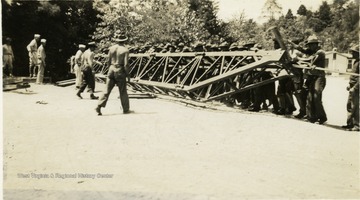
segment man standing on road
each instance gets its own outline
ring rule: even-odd
[[[359,122],[359,76],[353,75],[351,75],[350,78],[349,84],[347,88],[349,92],[348,100],[347,105],[347,114],[348,112],[347,121],[347,125],[341,127],[351,131],[360,131]],[[359,45],[355,45],[349,50],[352,52],[352,56],[355,60],[351,72],[354,73],[359,74]]]
[[[126,85],[127,81],[130,82],[129,71],[128,69],[129,51],[124,45],[128,38],[117,31],[114,37],[114,41],[118,43],[114,45],[109,48],[108,58],[108,62],[109,70],[107,75],[106,86],[106,90],[104,94],[100,99],[97,106],[96,111],[98,115],[102,115],[101,111],[101,107],[105,107],[108,100],[110,94],[113,88],[116,84],[119,90],[121,103],[123,109],[123,113],[126,114],[133,112],[129,110],[129,100]]]
[[[42,84],[43,83],[44,75],[44,71],[46,64],[45,60],[46,56],[45,49],[46,43],[46,39],[41,39],[41,44],[37,51],[37,56],[38,62],[37,60],[38,66],[38,70],[36,83],[38,84]]]
[[[5,74],[4,71],[4,69],[8,71],[10,77],[14,76],[13,75],[13,66],[14,56],[13,51],[11,45],[11,38],[6,38],[3,47],[3,75]]]
[[[37,60],[37,55],[38,43],[40,40],[40,35],[35,33],[34,38],[27,46],[27,49],[29,53],[29,76],[31,77],[35,77],[36,75],[35,70],[36,72]]]
[[[85,89],[87,85],[90,89],[90,99],[94,100],[99,98],[93,94],[94,92],[95,81],[93,73],[94,58],[94,51],[96,47],[96,46],[95,42],[91,42],[89,43],[88,44],[88,48],[84,53],[82,57],[82,64],[81,68],[83,75],[83,80],[79,89],[76,95],[77,95],[81,100],[82,98],[81,94]]]
[[[75,82],[75,86],[78,90],[80,88],[82,81],[81,63],[82,56],[84,51],[85,51],[86,46],[82,44],[79,44],[79,49],[76,53],[74,59],[75,66],[74,67],[74,72],[76,77]]]
[[[293,68],[294,74],[293,78],[292,76],[293,88],[294,89],[293,93],[297,100],[299,107],[299,112],[295,117],[295,118],[300,119],[304,118],[306,115],[306,96],[307,96],[306,92],[303,87],[304,83],[304,80],[303,69]],[[298,62],[303,56],[303,53],[302,53],[298,50],[294,48],[294,45],[298,45],[300,42],[300,40],[297,40],[293,41],[287,41],[289,42],[288,47],[288,51],[291,59],[291,63],[294,64]]]
[[[317,37],[312,35],[308,38],[306,43],[307,49],[304,49],[296,45],[295,48],[304,53],[311,56],[311,60],[310,65],[311,69],[307,70],[306,69],[307,79],[306,83],[308,87],[308,93],[307,97],[306,110],[307,120],[312,123],[319,122],[319,124],[323,124],[327,121],[327,117],[322,103],[322,93],[326,85],[326,79],[324,71],[315,69],[315,68],[325,68],[325,52],[321,48],[319,44],[320,42]]]

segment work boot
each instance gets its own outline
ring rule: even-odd
[[[95,109],[98,115],[98,116],[102,115],[101,111],[101,107],[99,106],[97,106],[96,109]]]
[[[280,115],[285,115],[285,109],[281,108],[276,112],[275,113],[275,114]]]
[[[294,117],[298,119],[303,119],[305,116],[305,114],[301,112]]]
[[[355,127],[347,129],[349,131],[354,131],[359,132],[360,130],[360,128],[358,127]]]
[[[92,94],[90,95],[90,99],[95,100],[99,99],[99,97]]]
[[[307,121],[311,123],[315,123],[317,121],[315,119],[311,118],[306,118],[306,122]]]
[[[319,119],[319,124],[324,124],[327,120],[327,118],[323,118]]]
[[[80,92],[77,92],[76,95],[81,99],[83,99]]]
[[[285,114],[286,115],[292,115],[293,113],[293,111],[291,110],[286,109]]]
[[[260,110],[261,109],[257,106],[253,106],[254,107],[250,107],[248,110],[248,111],[253,112],[259,112]]]
[[[127,114],[134,113],[134,111],[130,110],[126,110],[128,111],[123,111],[123,114]]]
[[[263,103],[262,106],[262,110],[268,110],[268,105],[265,103]]]
[[[348,129],[354,128],[353,127],[353,125],[344,125],[342,126],[341,127],[341,128]]]

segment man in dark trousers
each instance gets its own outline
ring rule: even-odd
[[[322,93],[326,85],[326,79],[324,71],[315,69],[316,68],[325,68],[325,53],[320,46],[320,42],[316,36],[312,35],[307,39],[306,43],[307,49],[304,49],[295,44],[295,48],[304,53],[310,56],[311,62],[309,63],[311,69],[306,70],[307,78],[306,84],[308,88],[308,91],[306,107],[306,117],[308,121],[312,123],[319,122],[319,124],[323,124],[327,121],[327,117],[323,106],[322,99]]]
[[[350,75],[350,80],[347,89],[349,93],[347,104],[347,125],[341,127],[344,128],[350,131],[360,131],[359,122],[359,76],[354,75]],[[359,45],[355,45],[349,50],[352,52],[352,56],[355,60],[355,61],[352,68],[352,73],[359,74]]]
[[[103,96],[99,100],[97,108],[95,109],[98,115],[102,115],[101,111],[101,107],[105,107],[108,100],[110,94],[114,86],[117,85],[120,95],[121,104],[123,109],[123,113],[126,114],[133,112],[129,110],[129,100],[126,87],[127,81],[130,82],[129,72],[128,68],[129,64],[129,51],[124,45],[128,38],[124,35],[117,31],[114,36],[114,40],[117,44],[114,45],[109,48],[108,58],[108,62],[109,70],[107,75],[106,86],[106,90]]]
[[[83,74],[83,80],[79,89],[76,95],[81,99],[82,99],[81,93],[85,90],[85,89],[87,85],[90,89],[90,99],[95,100],[99,98],[93,94],[94,92],[95,84],[95,80],[92,70],[93,72],[94,58],[94,51],[96,47],[96,46],[95,42],[91,42],[87,44],[89,48],[85,51],[82,57],[81,68],[81,70]]]

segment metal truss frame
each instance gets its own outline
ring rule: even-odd
[[[280,33],[276,27],[270,28],[283,50],[265,51],[247,51],[201,52],[171,53],[156,53],[130,54],[129,68],[131,80],[128,84],[133,90],[150,93],[167,95],[204,102],[231,98],[233,95],[271,83],[277,80],[291,76],[293,68],[289,61],[289,55],[283,42]],[[106,62],[106,55],[95,58],[103,65],[96,66],[94,71],[98,72],[97,77],[101,79],[105,77],[108,69]]]
[[[289,76],[288,70],[283,66],[280,61],[284,54],[284,51],[236,51],[234,52],[206,52],[184,53],[167,53],[145,54],[134,54],[130,56],[130,73],[132,80],[129,85],[135,90],[167,95],[206,102],[207,101],[222,99],[235,94],[264,85]],[[266,80],[259,80],[265,72],[272,72],[273,77]],[[284,69],[287,73],[278,73]]]

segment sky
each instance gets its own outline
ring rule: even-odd
[[[219,8],[218,17],[223,20],[226,21],[235,15],[240,13],[244,11],[246,18],[249,19],[251,18],[257,22],[261,22],[261,18],[259,18],[261,14],[262,9],[266,0],[217,0],[219,3]],[[302,4],[309,10],[313,11],[317,10],[324,0],[277,0],[278,4],[282,7],[282,13],[285,15],[290,8],[295,16],[297,11]],[[326,0],[328,4],[332,4],[334,0]]]

